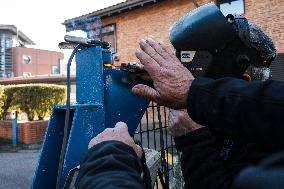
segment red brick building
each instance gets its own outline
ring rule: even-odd
[[[64,54],[60,52],[59,52],[44,50],[30,48],[20,47],[15,47],[12,49],[13,69],[14,75],[15,77],[22,76],[30,76],[52,74],[60,74],[60,65],[62,65],[63,57],[64,59]]]
[[[35,45],[35,43],[22,32],[14,25],[6,25],[0,24],[0,79],[3,79],[11,77],[37,75],[56,74],[60,74],[60,71],[63,71],[65,67],[63,66],[62,62],[64,55],[60,52],[51,51],[29,48],[26,47],[26,45]],[[60,65],[63,69],[60,70]]]
[[[102,39],[112,42],[116,58],[116,63],[131,62],[138,61],[134,55],[135,50],[138,48],[138,41],[142,38],[152,37],[157,40],[162,40],[169,43],[168,34],[169,29],[174,22],[186,13],[196,8],[196,7],[213,1],[207,0],[127,0],[127,1],[78,17],[67,20],[64,23],[68,32],[74,30],[74,25],[80,25],[86,18],[101,17],[103,25]],[[271,36],[279,53],[277,59],[272,67],[273,73],[273,77],[276,79],[284,79],[284,0],[214,0],[224,14],[228,13],[236,13],[243,14],[252,22],[261,26],[269,36]]]

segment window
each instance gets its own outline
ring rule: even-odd
[[[52,65],[52,74],[60,74],[60,71],[59,66],[56,65]]]
[[[224,15],[225,16],[227,16],[229,14],[240,14],[240,15],[244,14],[244,0],[219,0],[218,3],[218,5],[221,11]]]
[[[59,74],[63,75],[67,73],[67,64],[66,64],[62,61],[64,60],[59,58],[58,60]],[[73,63],[71,66],[71,68],[73,64],[74,65]]]
[[[23,64],[31,64],[31,59],[32,61],[31,56],[27,55],[23,55]]]
[[[114,53],[116,53],[116,25],[114,24],[107,24],[109,25],[101,26],[103,27],[99,26],[98,27],[94,26],[94,29],[93,29],[88,32],[88,36],[99,36],[98,39],[103,41],[110,42],[111,44],[110,50]]]
[[[110,42],[111,44],[110,50],[114,53],[116,53],[116,40],[115,25],[113,24],[114,25],[110,25],[103,28],[102,39],[104,41]]]
[[[277,55],[275,59],[271,64],[270,69],[271,69],[272,79],[277,80],[284,80],[284,53],[281,53],[277,54]]]
[[[6,40],[6,49],[12,48],[12,47],[13,42],[11,38],[10,40]]]

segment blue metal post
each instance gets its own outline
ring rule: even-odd
[[[12,114],[12,120],[13,136],[13,146],[16,146],[18,142],[18,131],[17,116],[17,111],[13,111]]]
[[[128,74],[120,70],[112,68],[104,67],[104,64],[108,64],[113,63],[111,52],[98,46],[96,47],[84,48],[78,51],[76,55],[76,103],[71,106],[70,123],[70,127],[61,178],[61,188],[63,188],[67,175],[71,169],[79,165],[82,158],[86,152],[89,141],[105,129],[105,128],[114,127],[117,121],[124,121],[129,127],[129,131],[132,137],[142,117],[148,106],[149,101],[144,98],[133,95],[131,89],[134,85],[128,78]],[[66,106],[55,106],[52,112],[47,130],[38,164],[34,177],[32,189],[47,189],[56,187],[58,168],[63,138],[64,120],[66,110]]]

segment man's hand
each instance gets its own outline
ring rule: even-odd
[[[162,43],[158,43],[151,39],[141,40],[139,44],[141,49],[136,51],[136,56],[144,67],[143,67],[149,74],[153,81],[154,88],[144,85],[140,84],[133,87],[132,92],[139,96],[143,96],[160,104],[171,108],[178,109],[186,108],[188,92],[190,86],[194,78],[190,72],[184,67],[172,52],[169,47]]]
[[[133,148],[139,158],[143,157],[142,156],[142,151],[141,147],[135,144],[134,141],[129,134],[127,125],[123,122],[118,122],[115,126],[114,128],[109,128],[105,129],[102,133],[98,134],[96,137],[91,140],[88,146],[89,149],[97,144],[102,142],[107,141],[113,140],[122,142],[128,145]]]
[[[169,128],[170,132],[173,137],[177,137],[185,135],[190,132],[194,131],[203,127],[205,126],[203,126],[198,124],[191,119],[188,114],[186,110],[176,110],[170,109],[169,116],[168,121],[169,119]]]

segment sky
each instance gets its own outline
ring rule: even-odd
[[[64,36],[66,33],[65,28],[62,24],[65,20],[86,14],[115,4],[121,2],[126,1],[124,0],[54,0],[7,0],[1,1],[0,8],[0,24],[7,24],[14,25],[37,44],[34,46],[28,46],[30,47],[40,49],[56,51],[66,52],[58,48],[58,43],[64,40]],[[63,62],[67,61],[68,57],[66,55]]]

